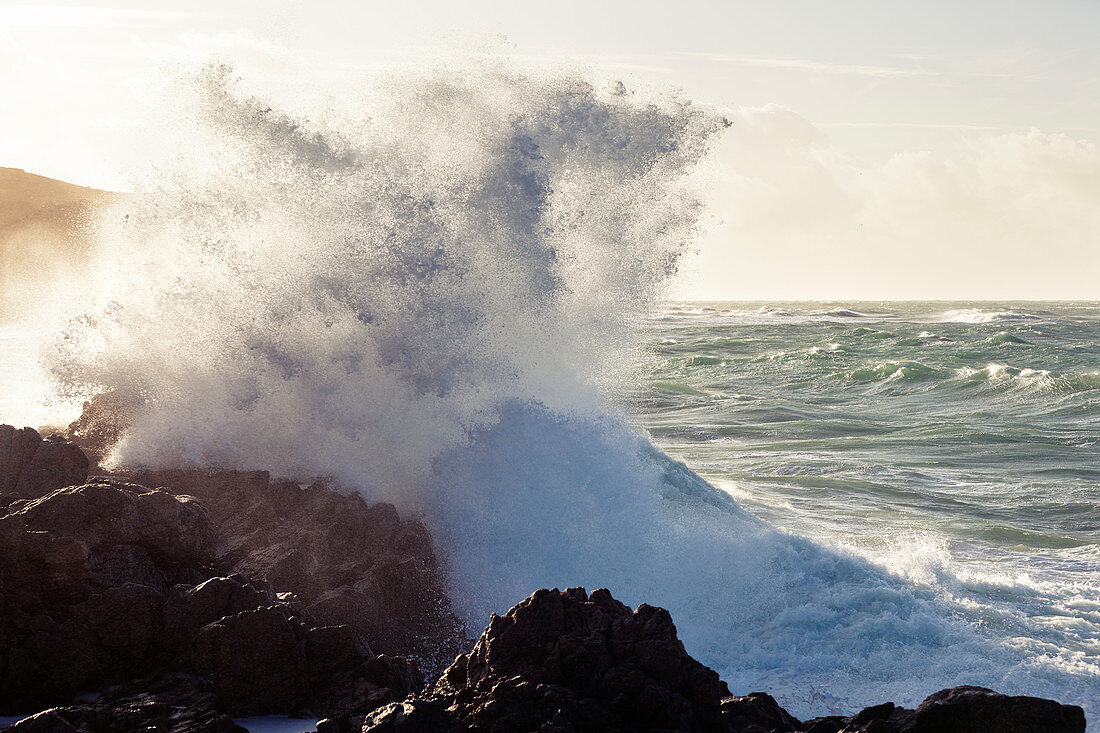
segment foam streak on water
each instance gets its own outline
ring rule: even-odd
[[[306,120],[282,114],[237,91],[218,68],[199,76],[191,102],[198,141],[181,168],[102,224],[98,289],[58,331],[45,357],[61,387],[74,394],[112,387],[147,403],[114,456],[121,463],[265,468],[290,476],[329,474],[363,494],[423,512],[449,568],[455,603],[475,629],[540,586],[606,586],[628,603],[648,602],[670,608],[690,652],[720,671],[738,693],[767,688],[800,715],[845,710],[886,699],[911,704],[939,687],[969,683],[1087,703],[1097,690],[1097,657],[1019,624],[988,623],[986,607],[877,565],[858,553],[776,530],[655,448],[606,397],[633,359],[630,325],[657,303],[664,283],[695,233],[698,208],[684,180],[723,121],[677,98],[640,100],[618,88],[602,92],[578,77],[535,79],[493,67],[393,82],[393,97],[357,120]],[[893,356],[867,366],[861,383],[880,392],[939,379],[939,366]],[[799,350],[814,359],[844,358],[840,335],[816,343],[792,341],[752,357],[781,367]],[[830,308],[800,316],[854,330],[871,315],[869,309]],[[1009,358],[1004,372],[954,377],[990,390],[997,380],[1040,379]],[[709,397],[707,380],[671,380],[672,401]],[[755,391],[750,383],[720,386],[730,400]],[[704,376],[725,357],[695,352]],[[767,409],[799,419],[803,406],[782,402]],[[675,443],[662,420],[646,418],[662,442]],[[686,321],[713,316],[703,309],[674,316]],[[781,310],[754,314],[763,323],[784,318]],[[680,430],[708,424],[692,415]]]
[[[663,448],[685,460],[760,518],[841,552],[863,558],[948,608],[1022,656],[1081,676],[1084,705],[1100,697],[1100,504],[1100,303],[857,303],[693,303],[669,307],[647,327],[651,356],[649,377],[631,398],[631,409]]]

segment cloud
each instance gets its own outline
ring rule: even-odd
[[[212,16],[206,13],[128,8],[96,7],[86,7],[62,5],[17,5],[0,5],[0,26],[11,28],[60,28],[117,29],[167,25],[181,21]]]
[[[679,295],[700,298],[977,298],[1100,299],[1100,146],[1064,135],[1036,130],[1006,133],[983,132],[945,151],[903,152],[880,164],[869,164],[837,150],[821,130],[787,108],[771,105],[731,112],[734,124],[702,176],[716,220],[693,262]]]
[[[833,63],[794,57],[698,52],[677,52],[672,55],[679,57],[699,59],[714,63],[724,63],[744,66],[774,68],[805,73],[834,74],[885,78],[931,76],[931,72],[919,67],[908,67]]]

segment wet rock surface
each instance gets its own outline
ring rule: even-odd
[[[262,578],[280,590],[292,590],[306,612],[323,625],[350,625],[377,653],[414,655],[423,661],[428,672],[437,673],[469,645],[463,626],[453,613],[443,577],[426,528],[416,519],[402,519],[391,503],[367,504],[360,495],[337,492],[322,480],[305,486],[289,481],[272,481],[266,472],[161,471],[126,474],[129,479],[145,485],[155,485],[173,493],[194,496],[207,509],[216,532],[216,561],[221,567],[254,578]]]
[[[73,443],[58,435],[49,436],[44,439],[32,428],[17,429],[9,425],[0,425],[0,506],[6,506],[17,500],[34,498],[56,488],[82,484],[87,477],[89,462],[84,453]]]
[[[635,611],[613,599],[608,591],[540,590],[501,617],[494,616],[471,652],[460,657],[426,693],[379,708],[365,718],[363,733],[451,731],[702,731],[724,733],[1081,733],[1086,729],[1082,708],[1036,698],[1005,696],[982,688],[962,687],[937,692],[912,711],[886,702],[849,717],[836,716],[803,722],[788,713],[766,692],[733,697],[715,673],[686,654],[667,611],[642,604]]]
[[[281,558],[285,548],[264,546],[265,540],[288,543],[316,529],[327,509],[334,524],[351,512],[389,517],[378,531],[393,533],[404,526],[390,506],[372,510],[360,501],[349,506],[345,496],[317,500],[303,518],[288,511],[277,519],[281,532],[266,536],[255,529],[271,516],[262,514],[255,524],[224,521],[241,507],[242,492],[255,490],[258,498],[247,508],[261,508],[273,498],[265,474],[259,486],[253,474],[223,474],[205,493],[210,495],[230,484],[227,502],[211,501],[220,512],[208,512],[203,500],[177,490],[158,489],[114,477],[96,477],[81,485],[53,487],[79,474],[70,471],[72,444],[9,428],[0,431],[6,442],[0,456],[6,488],[17,484],[38,455],[46,477],[0,511],[0,714],[62,706],[20,723],[17,730],[229,730],[226,715],[303,714],[334,717],[345,728],[357,727],[362,716],[383,704],[409,695],[423,687],[419,665],[408,656],[380,654],[350,625],[318,621],[300,603],[296,588],[313,589],[300,575],[272,572],[280,586],[267,579],[263,562],[241,563],[240,557]],[[327,577],[338,572],[314,562],[299,570]],[[399,549],[430,554],[431,547],[406,541]],[[210,474],[193,474],[189,480],[196,486],[211,478]],[[241,565],[259,570],[254,576],[232,571]],[[359,567],[343,567],[344,578],[354,579]],[[53,442],[64,448],[43,454],[42,446]],[[240,539],[231,533],[236,529],[256,535]],[[180,710],[205,711],[199,718]],[[237,556],[226,548],[247,548]],[[320,561],[338,561],[331,552]],[[409,571],[406,581],[422,577]]]
[[[940,691],[929,696],[914,710],[898,707],[890,702],[868,708],[849,718],[820,719],[805,727],[809,733],[1061,733],[1084,733],[1086,724],[1082,708],[1035,697],[1004,695],[982,687],[962,686]]]

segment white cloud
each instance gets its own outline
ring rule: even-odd
[[[712,298],[1100,298],[1100,148],[1089,142],[1036,130],[1002,134],[981,134],[944,152],[915,151],[898,154],[881,164],[871,166],[837,150],[820,130],[789,110],[773,105],[763,108],[738,110],[710,169],[704,172],[712,212],[718,219],[689,267],[690,280],[679,291],[683,297]]]
[[[147,27],[153,25],[163,25],[210,16],[209,14],[191,12],[109,7],[94,7],[63,5],[39,5],[13,4],[0,6],[0,26],[8,28],[60,28],[117,29]]]
[[[755,67],[773,68],[804,73],[817,73],[890,78],[929,76],[930,72],[918,66],[907,67],[874,65],[845,64],[793,57],[701,52],[679,52],[672,55],[687,58],[701,59],[705,61]]]

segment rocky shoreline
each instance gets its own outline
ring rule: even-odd
[[[0,425],[0,714],[44,711],[4,729],[12,732],[242,731],[232,717],[273,714],[323,718],[317,731],[710,731],[730,733],[953,733],[1077,733],[1086,729],[1082,708],[1037,698],[1005,696],[983,688],[957,687],[932,694],[914,711],[883,702],[851,716],[796,720],[764,692],[735,697],[715,673],[686,654],[668,611],[644,604],[631,610],[605,590],[538,590],[503,616],[494,616],[475,643],[453,611],[427,529],[387,504],[371,505],[320,480],[307,485],[273,480],[264,472],[161,471],[100,474],[94,464],[112,431],[85,415],[62,438]]]

